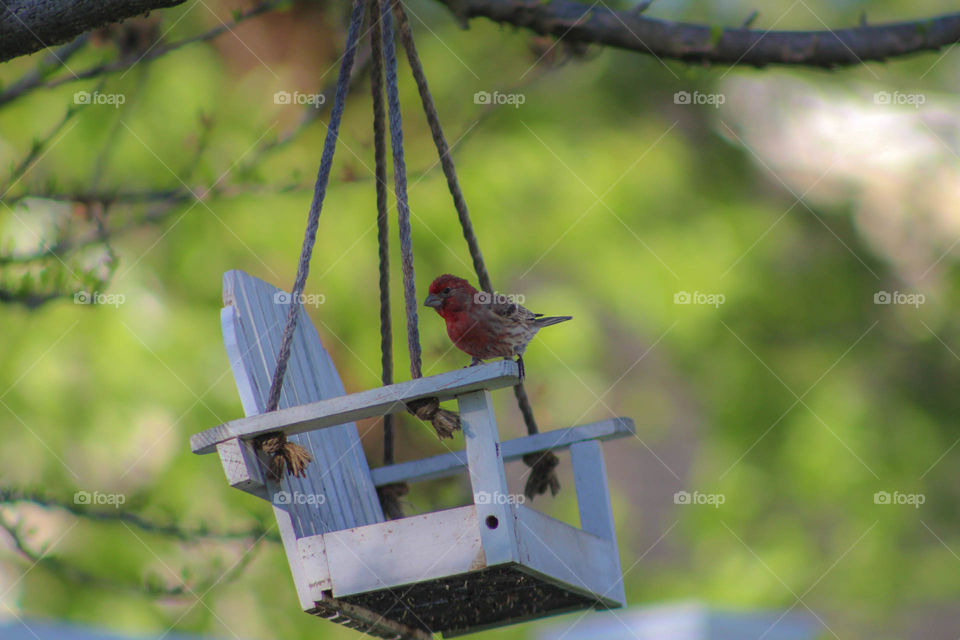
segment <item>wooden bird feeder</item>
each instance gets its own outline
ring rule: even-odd
[[[498,361],[348,395],[317,333],[302,307],[278,411],[263,413],[289,304],[288,294],[239,270],[224,275],[223,337],[246,417],[193,435],[190,446],[197,455],[218,452],[229,484],[272,503],[301,606],[310,613],[381,638],[429,638],[435,632],[447,637],[574,610],[616,608],[626,604],[603,457],[599,441],[633,434],[633,420],[617,418],[500,442],[490,392],[519,383],[516,363]],[[427,397],[458,401],[466,450],[370,469],[354,421],[405,411],[405,403]],[[581,524],[580,530],[509,499],[503,463],[530,453],[570,449]],[[468,471],[474,498],[473,504],[395,520],[384,519],[376,487],[456,475]],[[277,483],[267,477],[253,444],[254,437],[279,430],[313,454],[305,478],[287,476]]]

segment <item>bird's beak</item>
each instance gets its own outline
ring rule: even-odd
[[[439,295],[433,294],[429,294],[425,300],[424,304],[428,307],[438,308],[442,306],[442,300]]]

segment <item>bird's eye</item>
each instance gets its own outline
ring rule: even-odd
[[[442,294],[446,295],[450,293],[451,289],[450,287],[447,287],[443,289]]]

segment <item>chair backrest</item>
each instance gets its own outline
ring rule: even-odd
[[[288,512],[297,538],[385,521],[355,423],[347,424],[289,437],[293,441],[305,447],[313,457],[305,478],[284,477],[278,486],[268,481],[268,497],[284,490],[290,498],[289,502],[273,500],[275,507]],[[232,369],[246,416],[264,412],[289,307],[290,294],[239,270],[224,273],[222,325]],[[285,408],[343,395],[345,391],[339,376],[306,312],[301,308],[279,406]]]

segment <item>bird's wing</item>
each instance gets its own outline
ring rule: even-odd
[[[497,315],[509,321],[513,322],[526,324],[534,320],[538,316],[522,306],[515,303],[503,302],[495,302],[490,305],[491,310]]]

